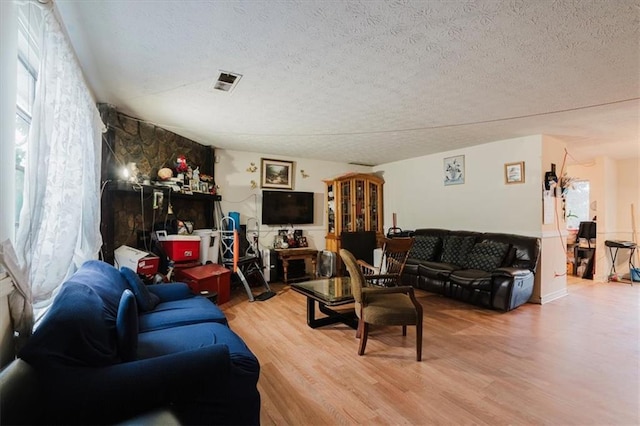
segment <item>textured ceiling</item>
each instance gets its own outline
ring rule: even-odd
[[[149,121],[197,141],[220,148],[334,161],[379,164],[525,135],[550,134],[568,142],[572,158],[582,162],[604,154],[617,159],[640,155],[640,0],[378,1],[202,1],[99,1],[54,0],[97,101],[113,104],[122,112]],[[244,75],[230,93],[211,90],[219,69]]]

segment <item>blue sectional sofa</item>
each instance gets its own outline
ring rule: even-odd
[[[260,397],[257,387],[260,367],[257,359],[240,337],[231,330],[222,311],[207,299],[190,293],[187,285],[180,283],[145,286],[131,270],[118,270],[103,261],[88,261],[63,284],[51,307],[19,355],[20,360],[34,370],[39,387],[39,403],[33,403],[32,423],[61,424],[113,424],[153,410],[169,409],[182,424],[260,424]]]

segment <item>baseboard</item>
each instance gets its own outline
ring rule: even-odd
[[[541,296],[540,301],[537,303],[544,304],[545,304],[553,301],[559,299],[568,295],[568,292],[566,288]]]

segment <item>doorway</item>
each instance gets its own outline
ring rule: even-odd
[[[591,222],[590,213],[590,186],[588,180],[573,182],[572,186],[567,192],[564,207],[565,222],[568,233],[567,240],[567,274],[583,278],[592,279],[595,271],[595,222]],[[584,235],[579,234],[581,230]],[[594,232],[586,232],[590,230]]]

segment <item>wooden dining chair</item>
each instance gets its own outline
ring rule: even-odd
[[[383,243],[381,265],[376,267],[360,259],[357,261],[363,273],[368,284],[386,287],[393,286],[397,286],[401,284],[401,275],[403,271],[410,251],[414,242],[413,238],[402,237],[404,238],[385,238]]]
[[[422,335],[423,313],[422,307],[415,297],[413,288],[409,286],[383,287],[366,287],[365,282],[365,277],[353,254],[342,248],[339,253],[349,273],[358,321],[356,337],[360,339],[358,354],[363,355],[366,347],[369,325],[398,325],[402,326],[403,337],[407,335],[407,325],[416,325],[416,360],[421,362],[422,354]]]

